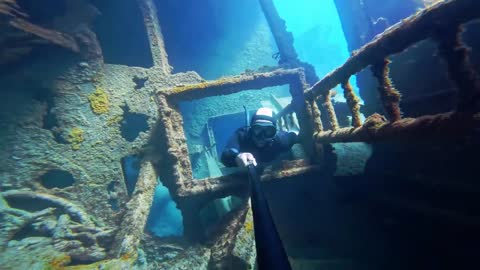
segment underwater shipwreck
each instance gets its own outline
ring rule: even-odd
[[[218,157],[229,133],[244,124],[243,104],[251,110],[268,105],[278,113],[277,130],[298,130],[301,141],[288,154],[264,168],[260,179],[292,269],[472,269],[480,267],[477,257],[480,237],[480,189],[478,166],[480,141],[480,0],[413,1],[334,0],[351,57],[325,75],[316,72],[313,65],[299,57],[292,35],[274,0],[251,0],[240,3],[151,0],[108,1],[102,0],[0,0],[0,94],[2,101],[0,117],[0,269],[256,269],[256,251],[248,179],[244,170],[224,167]],[[264,34],[270,36],[276,47],[271,51],[261,49],[260,43],[251,44],[268,63],[255,58],[256,50],[242,51],[232,41],[228,55],[253,68],[239,64],[224,74],[196,72],[210,65],[225,70],[230,63],[201,62],[194,54],[197,47],[210,38],[215,40],[227,27],[195,35],[191,27],[212,27],[196,11],[201,4],[216,12],[215,20],[223,19],[231,24],[242,19],[227,15],[239,5],[246,5],[245,18],[258,14]],[[223,54],[212,48],[209,60]],[[190,39],[183,40],[179,33],[191,33]],[[350,81],[355,75],[358,92]],[[397,15],[400,5],[405,14]]]

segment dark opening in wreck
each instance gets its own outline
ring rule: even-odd
[[[102,48],[105,63],[131,66],[149,68],[153,66],[153,60],[150,48],[146,29],[143,20],[142,13],[138,5],[135,1],[124,1],[120,2],[112,0],[89,0],[101,13],[95,23],[94,28],[96,32]]]

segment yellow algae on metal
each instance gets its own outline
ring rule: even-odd
[[[103,88],[98,87],[95,92],[88,96],[89,102],[90,100],[90,105],[94,113],[99,114],[107,113],[109,110],[109,102],[107,93],[102,89]]]
[[[227,84],[232,84],[239,83],[245,80],[244,78],[238,77],[233,77],[229,78],[221,78],[217,80],[213,81],[209,81],[203,82],[197,84],[187,85],[177,86],[172,89],[172,94],[177,94],[188,91],[193,90],[199,90],[214,87],[218,87],[223,86]]]
[[[84,131],[80,128],[76,127],[72,128],[72,129],[68,135],[67,140],[70,143],[73,150],[79,150],[80,148],[81,143],[84,141],[84,136],[83,138]]]

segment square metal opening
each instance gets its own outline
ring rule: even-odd
[[[294,103],[304,105],[303,94],[305,86],[303,70],[299,69],[291,70],[277,70],[273,72],[225,78],[216,81],[200,83],[196,85],[176,87],[167,92],[166,99],[169,109],[173,110],[178,117],[182,119],[182,125],[185,144],[181,146],[187,148],[190,158],[190,167],[186,168],[183,160],[182,169],[188,177],[183,180],[206,179],[220,177],[236,169],[225,168],[219,161],[219,155],[229,136],[237,129],[245,125],[243,104],[248,104],[246,97],[256,100],[257,104],[253,106],[249,105],[247,109],[254,111],[261,107],[272,107],[277,112],[288,106],[293,107],[292,111],[295,119],[299,106],[289,105]],[[220,106],[226,106],[223,114],[215,114],[223,110],[218,108],[211,114],[199,111],[210,109],[205,105],[209,99],[217,99],[221,101],[210,103]],[[224,104],[224,100],[235,101],[234,106],[229,107]],[[301,129],[301,116],[296,121],[297,129]],[[180,134],[178,124],[174,131],[176,136]],[[194,122],[194,117],[203,117],[203,120]],[[270,89],[280,89],[276,94]],[[199,166],[202,171],[197,172]],[[178,136],[176,142],[180,141]],[[271,102],[270,106],[266,103]],[[258,98],[260,95],[263,99]]]

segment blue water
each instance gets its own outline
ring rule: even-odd
[[[43,37],[19,32],[9,37],[12,26],[0,33],[0,57],[19,57],[18,62],[0,62],[0,100],[4,101],[0,109],[0,269],[51,269],[16,264],[22,262],[45,260],[49,265],[60,263],[43,248],[60,248],[73,259],[71,264],[98,263],[93,268],[109,268],[100,261],[111,259],[113,241],[123,240],[121,235],[105,236],[132,220],[125,217],[132,198],[145,191],[136,189],[142,163],[150,160],[159,175],[145,226],[127,239],[143,234],[138,248],[140,269],[206,269],[188,264],[202,262],[210,270],[220,248],[209,250],[218,238],[211,237],[225,229],[224,217],[244,205],[246,194],[230,187],[212,197],[196,194],[194,205],[182,194],[174,194],[173,172],[167,167],[177,152],[165,155],[163,131],[159,130],[156,94],[176,86],[237,75],[269,71],[280,66],[275,56],[279,51],[258,0],[153,0],[158,21],[149,21],[138,4],[144,1],[90,0],[86,1],[16,0],[33,24],[73,36],[81,45],[80,55],[42,41]],[[462,141],[445,144],[418,144],[413,140],[403,145],[383,143],[352,143],[324,145],[326,155],[319,164],[323,171],[262,182],[278,230],[292,260],[308,260],[321,263],[321,267],[296,267],[300,269],[413,269],[440,269],[446,263],[478,262],[478,174],[475,170],[478,156],[478,140],[466,138],[477,143],[476,148]],[[293,44],[300,60],[314,66],[317,77],[322,78],[346,62],[352,52],[392,25],[416,11],[424,0],[272,0],[294,38]],[[202,179],[242,171],[237,168],[227,168],[219,162],[219,156],[236,129],[245,125],[243,105],[252,112],[261,107],[276,107],[276,102],[286,105],[291,100],[288,84],[255,90],[247,89],[236,94],[182,101],[174,106],[180,110],[192,168],[194,182],[181,187],[201,184]],[[445,108],[426,99],[433,81],[442,85],[445,80],[408,76],[420,66],[425,74],[432,74],[431,67],[447,70],[445,63],[429,46],[415,53],[392,56],[392,79],[410,105],[403,107],[406,118]],[[383,113],[375,84],[367,70],[349,79],[356,93],[372,111]],[[235,234],[237,256],[253,251],[252,223],[245,223]],[[103,89],[108,96],[109,112],[102,114],[93,113],[88,96],[96,89]],[[158,66],[161,42],[148,35],[161,29],[172,75]],[[89,24],[89,11],[80,8],[62,18],[69,5],[83,5],[87,1],[98,8],[98,17]],[[467,44],[475,48],[470,58],[478,70],[480,64],[478,35],[465,33]],[[338,86],[334,104],[339,120],[351,115]],[[305,153],[297,144],[293,152],[278,158],[276,166],[288,166],[292,162],[282,162]],[[339,6],[362,2],[368,7],[339,14]],[[98,41],[101,51],[84,52],[90,32],[93,45]],[[78,148],[72,147],[73,128],[83,131]],[[55,211],[32,218],[31,213],[53,206]],[[186,216],[182,212],[183,207],[192,207],[198,216]],[[4,1],[0,0],[0,25],[9,18],[2,11]],[[243,258],[227,257],[233,265],[244,265]],[[92,223],[79,224],[84,211]],[[93,250],[93,256],[106,252],[102,258],[83,256]],[[451,269],[479,269],[474,267],[444,267]],[[147,29],[145,24],[152,23],[160,29]],[[387,22],[374,26],[368,24],[376,21]],[[174,138],[175,143],[184,143],[183,138]],[[100,249],[88,249],[93,242]],[[80,35],[78,29],[89,30]],[[447,100],[442,94],[437,99]]]
[[[287,31],[293,32],[294,40],[294,45],[300,59],[313,65],[319,78],[322,78],[335,69],[340,66],[349,58],[350,54],[341,23],[335,4],[334,0],[298,0],[294,1],[276,0],[274,2],[281,17],[286,21]],[[358,96],[358,88],[356,84],[356,76],[352,76],[350,82]],[[338,85],[337,89],[339,94],[335,99],[339,101],[345,101],[342,95],[343,91]]]
[[[215,79],[228,75],[237,75],[249,68],[254,70],[264,65],[275,66],[276,62],[271,56],[277,52],[273,38],[259,4],[257,0],[228,1],[220,0],[207,0],[203,1],[191,0],[180,0],[176,1],[164,0],[155,1],[162,7],[158,11],[170,63],[173,67],[175,73],[194,70],[206,79]],[[170,16],[173,14],[182,14],[178,16]]]
[[[181,236],[183,233],[183,219],[180,210],[176,207],[176,203],[173,201],[171,196],[167,188],[159,181],[159,182],[155,190],[153,202],[147,222],[146,229],[153,234],[159,237],[177,236]]]

